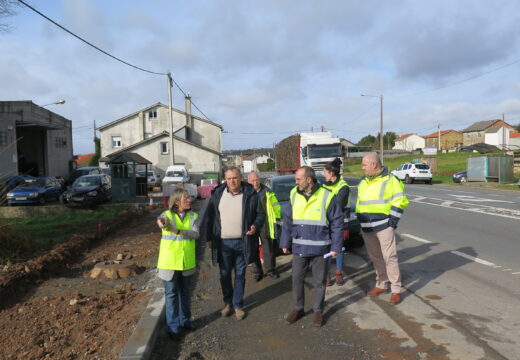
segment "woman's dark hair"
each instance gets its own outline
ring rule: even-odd
[[[340,177],[342,172],[342,162],[340,158],[337,158],[332,161],[326,164],[324,168],[328,171],[332,173],[337,177]]]

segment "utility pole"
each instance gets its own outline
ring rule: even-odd
[[[441,151],[441,135],[440,128],[441,124],[439,122],[438,127],[438,153],[442,152]]]
[[[93,127],[94,141],[96,137],[96,123],[94,119],[93,123]]]
[[[505,133],[506,134],[505,126],[502,126],[502,139],[503,155],[505,155],[506,148],[505,147],[506,137]],[[502,116],[502,120],[504,124],[505,122],[505,115],[503,112]]]
[[[168,91],[169,111],[170,125],[170,129],[169,134],[170,140],[169,144],[170,150],[170,165],[174,165],[174,153],[173,132],[173,123],[172,102],[172,80],[171,73],[169,72],[167,73]]]
[[[384,99],[382,94],[378,96],[373,95],[361,94],[362,95],[360,96],[380,98],[380,156],[381,164],[384,165],[384,152],[383,139],[384,135],[383,120],[383,103]]]

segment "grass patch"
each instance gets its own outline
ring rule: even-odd
[[[0,237],[0,263],[11,263],[25,260],[40,252],[48,250],[54,245],[68,240],[72,234],[78,234],[97,229],[96,228],[98,221],[116,217],[120,211],[119,209],[98,209],[91,212],[54,215],[44,217],[24,218],[17,218],[1,219],[0,224],[0,229],[2,233]]]
[[[467,166],[467,158],[475,156],[484,156],[484,155],[472,153],[445,153],[437,155],[437,171],[433,173],[433,183],[453,184],[452,176],[454,173],[466,170]],[[344,176],[360,177],[364,175],[361,165],[361,159],[349,159],[345,162],[344,171]],[[418,155],[406,155],[394,158],[385,158],[384,165],[388,167],[389,171],[396,169],[400,165],[418,158],[425,158],[428,156]],[[488,155],[502,155],[502,153],[493,153]],[[504,185],[504,188],[511,188],[511,186]],[[497,188],[502,188],[502,184],[499,187],[497,183]]]

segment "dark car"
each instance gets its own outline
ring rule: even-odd
[[[105,202],[110,201],[112,196],[111,191],[111,180],[110,176],[103,174],[98,174],[94,175],[84,175],[77,178],[72,185],[70,189],[63,194],[62,201],[65,205],[70,206],[92,207],[98,204]]]
[[[85,167],[79,168],[75,170],[68,176],[63,185],[64,189],[68,189],[74,182],[75,180],[81,176],[88,175],[98,174],[102,174],[103,173],[101,168],[96,166],[88,166],[90,167]]]
[[[280,176],[276,176],[265,179],[265,185],[272,189],[282,207],[289,202],[290,191],[296,186],[294,175],[284,175]],[[356,215],[355,211],[351,211],[351,214],[349,224],[349,238],[345,244],[346,250],[350,250],[353,248],[360,247],[365,244],[361,235],[361,227]],[[357,186],[360,180],[357,178],[344,178],[350,186],[350,195],[351,208],[354,210],[357,198]],[[317,174],[317,181],[322,184],[326,181],[322,174]]]
[[[40,204],[42,205],[51,200],[58,200],[62,192],[62,185],[55,177],[41,177],[31,178],[33,177],[27,179],[16,187],[7,193],[7,197],[8,205],[23,204]]]
[[[467,181],[467,171],[462,171],[454,174],[452,176],[453,181],[457,183],[466,183]]]

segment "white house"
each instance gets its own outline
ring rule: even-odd
[[[401,136],[395,139],[395,144],[393,148],[394,150],[398,150],[413,151],[417,149],[421,149],[425,147],[425,141],[424,137],[418,135],[413,133],[409,133]]]
[[[169,106],[159,103],[152,105],[104,125],[99,128],[101,143],[101,162],[118,153],[130,151],[138,154],[151,162],[154,170],[163,175],[167,167],[171,165],[170,154],[171,147],[169,134],[170,128]],[[186,106],[186,112],[176,109],[172,109],[173,125],[173,140],[174,162],[186,164],[187,168],[196,179],[204,172],[221,172],[221,134],[224,128],[218,124],[191,114],[191,100],[189,96],[185,98]]]
[[[253,154],[244,159],[243,159],[242,163],[243,167],[243,171],[244,173],[248,173],[254,171],[258,171],[258,169],[257,165],[260,164],[267,163],[269,159],[271,159],[269,156],[265,155],[257,155]]]
[[[485,144],[488,144],[496,146],[501,149],[508,149],[509,146],[510,134],[514,129],[508,127],[502,126],[496,127],[491,127],[485,130],[484,136],[484,140]]]
[[[520,150],[520,132],[511,132],[509,135],[509,150]]]

